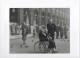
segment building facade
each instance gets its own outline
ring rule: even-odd
[[[70,9],[68,8],[10,8],[10,22],[13,22],[18,24],[21,25],[24,20],[26,24],[30,26],[30,34],[33,34],[33,26],[38,26],[38,27],[42,25],[45,25],[46,26],[49,20],[52,19],[54,24],[57,26],[60,26],[62,28],[66,28],[68,31],[70,27]],[[36,27],[36,32],[38,32],[37,29]]]

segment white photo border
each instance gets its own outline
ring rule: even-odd
[[[73,57],[71,58],[78,58],[79,56],[79,3],[75,2],[70,3],[72,2],[39,2],[35,1],[37,2],[5,2],[3,3],[2,1],[1,8],[1,23],[0,21],[1,25],[1,40],[0,38],[1,42],[1,56],[0,57],[3,58],[28,58],[26,57],[30,58],[34,58],[32,57],[36,58],[39,57],[37,58],[42,58],[40,57],[45,58],[45,57],[48,58],[50,57],[51,58],[55,57],[56,58],[62,57],[69,58]],[[70,8],[70,54],[10,54],[9,51],[9,8]]]

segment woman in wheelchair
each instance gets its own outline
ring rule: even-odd
[[[46,31],[46,29],[42,28],[43,29],[39,30],[39,40],[42,42],[46,42],[47,40],[48,44],[48,48],[50,53],[53,52],[54,47],[56,50],[56,46],[55,43],[52,39],[50,35],[50,33],[49,35]]]
[[[41,42],[46,41],[48,41],[47,36],[47,32],[46,34],[45,30],[40,30],[39,33],[39,38]]]

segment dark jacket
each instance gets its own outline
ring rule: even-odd
[[[51,23],[52,24],[47,24],[47,29],[49,33],[54,33],[56,31],[56,27],[55,24]]]
[[[45,33],[46,35],[44,35],[42,31],[39,31],[39,37],[40,41],[48,41],[47,36],[47,33]]]
[[[24,36],[28,34],[28,29],[27,25],[22,25],[22,35]]]

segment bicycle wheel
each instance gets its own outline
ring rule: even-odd
[[[34,45],[34,49],[35,53],[40,53],[45,52],[45,43],[43,42],[37,41]]]

